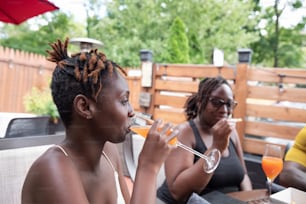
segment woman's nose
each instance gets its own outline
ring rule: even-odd
[[[128,117],[134,117],[135,115],[134,110],[130,103],[129,104]]]
[[[223,104],[219,109],[220,112],[220,110],[227,113],[231,112],[231,106],[230,108],[227,104]]]

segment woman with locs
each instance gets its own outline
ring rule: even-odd
[[[59,40],[51,45],[53,51],[48,51],[49,55],[48,60],[57,63],[52,76],[51,89],[53,98],[65,127],[65,138],[60,144],[52,146],[35,161],[27,174],[22,191],[22,204],[29,204],[41,203],[46,204],[100,204],[105,203],[116,204],[129,203],[146,204],[155,203],[156,197],[156,178],[161,166],[173,147],[167,141],[178,133],[175,129],[169,137],[165,135],[173,126],[169,123],[162,125],[160,120],[153,123],[139,157],[132,195],[130,197],[123,173],[120,157],[115,143],[123,142],[130,129],[134,113],[129,101],[129,91],[127,83],[124,77],[125,71],[115,63],[107,59],[105,55],[97,50],[93,50],[76,54],[69,57],[67,53],[68,39],[63,43]]]
[[[208,152],[215,148],[219,150],[222,156],[219,165],[215,171],[211,173],[206,173],[203,169],[204,161],[196,156],[179,148],[172,151],[166,160],[165,165],[165,173],[166,177],[165,181],[158,190],[157,196],[160,201],[169,204],[185,203],[195,195],[199,197],[216,190],[225,193],[241,190],[252,190],[251,182],[247,173],[240,141],[234,125],[229,119],[233,111],[237,104],[234,100],[233,92],[229,83],[223,77],[213,77],[211,78],[206,78],[200,82],[198,92],[188,98],[185,107],[185,112],[188,120],[178,126],[179,131],[178,140],[182,143],[202,153]]]

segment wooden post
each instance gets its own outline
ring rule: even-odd
[[[152,115],[153,115],[154,109],[154,102],[155,82],[155,64],[153,64],[153,53],[149,50],[141,50],[140,52],[141,66],[142,71],[141,82],[141,86],[139,98],[140,112],[146,113]]]
[[[243,142],[245,134],[245,119],[247,107],[248,86],[247,82],[248,64],[244,63],[241,63],[237,65],[237,70],[235,83],[234,90],[235,95],[235,99],[238,103],[238,105],[233,114],[235,118],[242,118],[244,122],[237,123],[236,126],[237,131],[239,135],[242,145],[243,147]]]

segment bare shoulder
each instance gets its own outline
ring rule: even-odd
[[[188,121],[185,122],[178,125],[179,132],[178,139],[178,140],[184,143],[185,144],[190,144],[190,145],[196,142],[195,141],[195,140],[193,136],[191,135],[193,135],[192,128],[191,129],[190,125]]]
[[[57,201],[66,200],[63,196],[64,192],[68,193],[69,189],[66,188],[66,186],[74,186],[75,189],[82,187],[76,168],[70,160],[69,156],[66,156],[62,151],[55,147],[52,147],[45,152],[34,162],[29,170],[24,183],[22,191],[22,203],[47,203],[48,200],[51,203]]]
[[[178,128],[180,133],[187,133],[191,131],[192,130],[188,122],[183,122],[185,123],[182,123],[178,125],[177,124],[177,128]],[[182,137],[186,134],[180,134],[179,137]]]
[[[50,174],[54,174],[56,171],[60,171],[64,170],[65,166],[67,166],[68,161],[66,157],[68,157],[60,150],[56,150],[56,147],[51,147],[38,158],[32,165],[28,173],[26,178],[26,182],[29,182],[42,183],[43,181],[38,180]],[[67,160],[66,162],[64,161]]]

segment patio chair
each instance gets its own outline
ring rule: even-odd
[[[6,138],[10,138],[27,136],[48,135],[48,130],[49,116],[39,116],[37,117],[16,118],[15,118],[10,121],[9,123],[4,137]]]
[[[133,181],[135,180],[136,170],[136,165],[134,153],[134,149],[133,138],[132,133],[128,133],[125,140],[123,143],[123,151],[124,161],[127,168],[128,174],[130,175],[128,175],[131,179]]]
[[[122,147],[125,165],[127,169],[128,173],[128,175],[134,183],[135,179],[136,173],[136,171],[138,163],[138,157],[140,152],[141,152],[144,142],[145,141],[143,137],[135,135],[136,134],[131,132],[127,135]],[[162,184],[165,178],[165,176],[164,165],[162,165],[157,177],[157,188]]]

